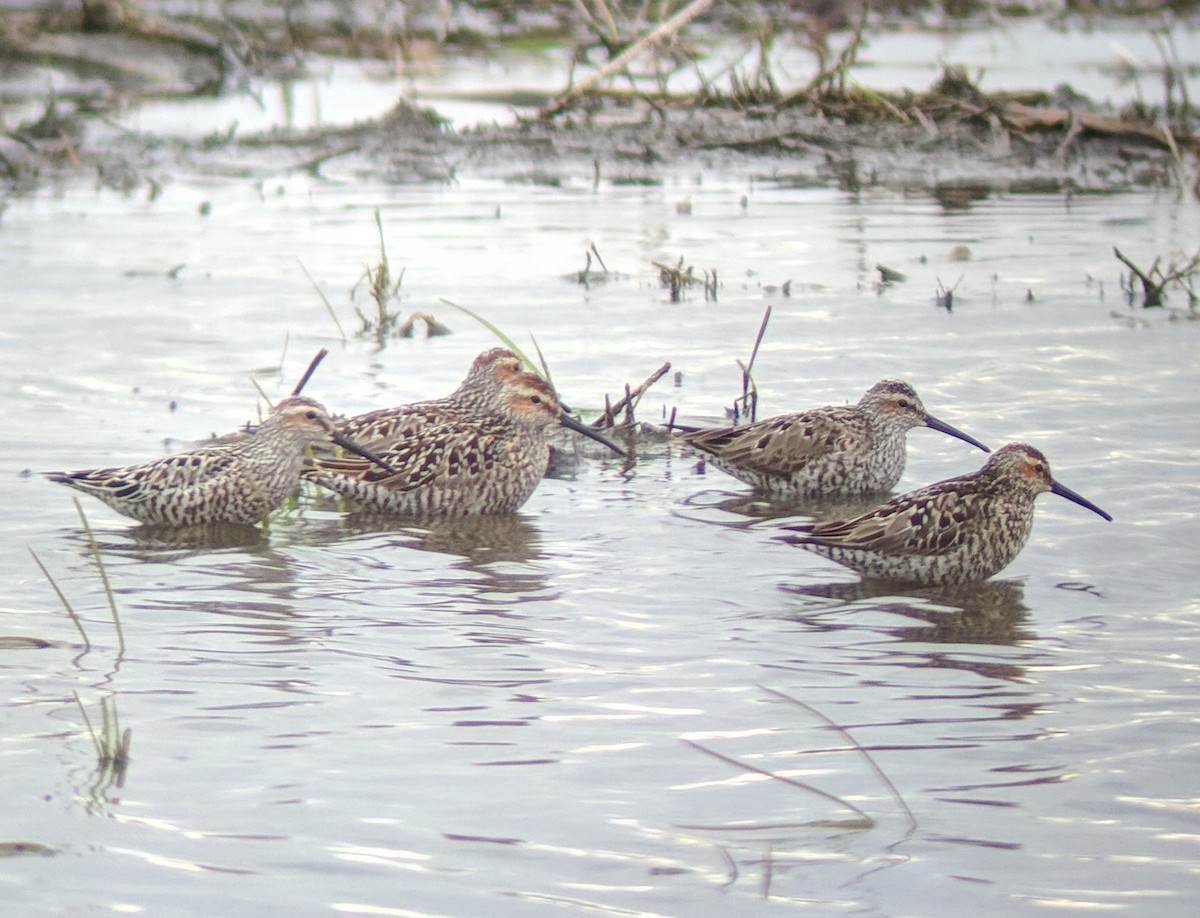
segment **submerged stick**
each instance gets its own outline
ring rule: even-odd
[[[543,378],[548,382],[553,390],[555,387],[549,369],[548,364],[535,337],[531,336],[532,342],[538,357],[541,368]]]
[[[590,253],[594,253],[594,254],[602,269],[606,273],[608,273],[608,269],[601,256],[594,242],[592,242],[590,246]]]
[[[1150,269],[1149,273],[1143,271],[1121,252],[1115,245],[1113,249],[1115,257],[1127,266],[1140,282],[1143,288],[1143,307],[1148,308],[1162,306],[1162,291],[1166,281],[1157,284],[1150,275],[1157,270],[1160,259],[1156,258]],[[1130,288],[1132,296],[1132,282]]]

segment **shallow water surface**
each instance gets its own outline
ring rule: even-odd
[[[788,905],[825,915],[1006,914],[1080,908],[1191,915],[1196,887],[1197,659],[1197,324],[1184,312],[1130,310],[1120,293],[1113,243],[1140,262],[1195,246],[1200,213],[1170,195],[993,197],[946,209],[930,196],[796,189],[782,176],[678,172],[659,186],[529,186],[471,179],[437,189],[284,179],[258,187],[177,182],[151,202],[73,187],[11,203],[0,224],[9,305],[0,334],[4,385],[2,678],[4,842],[26,846],[0,861],[0,890],[12,913],[492,915],[773,913]],[[69,493],[28,472],[137,461],[255,417],[255,381],[271,399],[286,393],[318,346],[332,350],[306,391],[342,412],[448,393],[491,336],[441,298],[478,310],[526,345],[535,336],[567,401],[590,410],[669,360],[673,370],[639,406],[642,421],[716,422],[740,390],[740,372],[767,304],[774,309],[754,370],[761,415],[852,399],[884,375],[911,379],[932,412],[991,444],[1027,439],[1047,452],[1059,478],[1115,515],[1112,524],[1047,494],[1029,547],[993,582],[952,591],[878,592],[841,568],[776,541],[781,518],[734,481],[648,435],[627,464],[588,450],[572,476],[547,480],[515,518],[425,527],[345,516],[332,501],[308,493],[263,536],[210,545],[157,537],[85,499],[119,608],[127,649],[120,655],[103,590]],[[375,343],[356,338],[350,291],[379,255],[373,208],[379,207],[402,311],[433,311],[455,334]],[[903,490],[978,467],[982,454],[932,431],[913,431]],[[132,758],[120,778],[98,764],[73,693],[98,727],[103,698],[132,732]],[[719,277],[717,302],[695,287],[672,304],[653,264],[679,261]],[[88,650],[26,550],[40,556],[85,622]],[[609,273],[577,280],[593,243]],[[323,289],[350,339],[345,342],[299,263]],[[880,288],[877,263],[905,272],[906,282]],[[954,289],[952,310],[935,304],[937,288]]]

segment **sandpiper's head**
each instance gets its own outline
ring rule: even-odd
[[[985,472],[1002,481],[1006,486],[1019,488],[1025,491],[1032,497],[1045,492],[1054,493],[1090,510],[1107,520],[1112,521],[1111,515],[1053,478],[1048,460],[1039,450],[1026,444],[1011,443],[1002,447],[991,456],[984,467]]]
[[[529,370],[511,350],[499,347],[483,352],[476,358],[454,397],[476,406],[493,410],[514,423],[542,430],[556,423],[580,433],[603,444],[619,455],[625,452],[595,431],[572,418],[552,387],[546,380]]]
[[[385,461],[338,432],[326,409],[318,402],[302,396],[292,396],[278,401],[260,429],[266,431],[281,431],[302,447],[320,443],[334,443],[349,451],[369,460],[390,472],[395,472]]]
[[[510,354],[511,360],[499,360],[493,364],[492,373],[499,399],[499,411],[511,421],[521,425],[544,429],[556,423],[602,444],[618,455],[625,455],[624,451],[593,428],[583,424],[571,416],[549,383],[535,374],[522,369],[518,361]]]
[[[859,406],[877,423],[891,430],[905,431],[922,426],[941,432],[971,444],[986,452],[990,449],[974,438],[928,413],[914,388],[909,383],[899,380],[887,379],[873,385],[860,399]]]
[[[517,355],[507,348],[497,347],[480,353],[473,361],[466,376],[451,398],[477,408],[494,410],[507,415],[511,412],[510,397],[519,390],[511,388],[523,382],[536,389],[539,383],[543,389],[550,389],[538,376],[531,372]]]
[[[906,430],[925,425],[926,412],[923,403],[912,386],[906,382],[892,379],[885,379],[872,386],[862,397],[859,402],[859,407],[885,425]]]
[[[529,372],[519,357],[507,348],[497,347],[480,353],[474,360],[456,394],[460,397],[481,400],[487,400],[496,395],[504,382]]]
[[[335,427],[326,409],[319,403],[312,399],[300,396],[294,396],[283,399],[275,404],[262,427],[279,429],[306,445],[330,441]]]
[[[525,371],[511,372],[508,364],[504,363],[493,369],[493,376],[499,396],[499,406],[503,414],[519,424],[537,427],[547,427],[558,422],[564,410],[555,392],[547,382],[534,374]]]

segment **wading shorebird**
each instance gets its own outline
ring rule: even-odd
[[[900,380],[884,380],[871,387],[856,405],[829,406],[778,416],[738,427],[710,428],[688,431],[679,439],[702,452],[718,468],[770,496],[793,500],[805,497],[863,494],[892,491],[905,469],[907,431],[922,425],[962,440],[988,453],[988,447],[965,433],[929,414],[912,386]]]
[[[867,578],[912,582],[927,586],[984,581],[1008,565],[1024,547],[1032,527],[1035,497],[1043,492],[1055,493],[1111,521],[1112,516],[1053,478],[1045,455],[1026,444],[1008,444],[994,453],[980,470],[903,494],[856,518],[784,527],[799,534],[780,538],[850,568]]]
[[[558,424],[592,438],[622,456],[624,451],[570,416],[547,381],[524,369],[519,358],[506,348],[495,348],[478,355],[458,390],[444,398],[374,411],[341,422],[340,432],[379,451],[380,459],[396,471],[391,473],[356,458],[316,458],[303,477],[350,498],[367,510],[406,516],[457,516],[515,511],[530,497],[545,473],[549,459],[548,429]]]
[[[339,432],[323,406],[309,398],[291,397],[279,401],[257,429],[246,436],[134,466],[67,472],[49,472],[46,477],[95,497],[116,511],[145,523],[169,526],[193,526],[212,523],[259,524],[297,488],[307,447],[331,441],[364,457],[364,461],[379,462],[378,458]]]

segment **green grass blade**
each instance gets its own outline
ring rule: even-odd
[[[509,350],[513,351],[529,369],[536,371],[537,367],[524,352],[512,339],[491,322],[469,308],[444,298],[440,298],[440,301],[466,314],[493,333]]]

